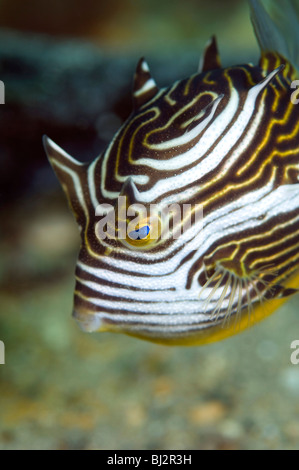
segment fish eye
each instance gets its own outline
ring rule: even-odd
[[[149,235],[150,231],[150,226],[148,225],[144,225],[144,226],[137,229],[129,232],[127,236],[133,240],[142,240],[146,238]]]
[[[149,249],[153,247],[157,243],[160,238],[161,234],[161,223],[159,217],[147,217],[139,222],[136,226],[132,226],[128,225],[127,230],[126,239],[119,239],[125,246],[131,249]],[[135,230],[130,230],[133,228]]]

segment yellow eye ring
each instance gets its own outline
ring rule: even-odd
[[[121,241],[127,246],[132,249],[138,249],[151,248],[157,241],[160,237],[161,233],[161,225],[159,217],[148,217],[138,222],[136,226],[132,223],[127,224],[127,230],[126,239]]]

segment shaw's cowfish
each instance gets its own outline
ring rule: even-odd
[[[168,87],[159,89],[144,58],[138,64],[133,85],[133,111],[103,154],[89,164],[79,163],[49,139],[44,139],[47,154],[67,196],[81,231],[82,243],[76,270],[74,316],[85,331],[115,331],[167,344],[202,344],[223,338],[243,329],[273,312],[285,298],[296,292],[299,285],[299,108],[296,104],[296,66],[290,45],[281,32],[280,25],[268,14],[261,1],[250,1],[254,26],[261,48],[261,57],[258,65],[245,64],[221,68],[215,37],[209,42],[203,54],[199,72]],[[294,21],[292,2],[279,1],[280,9]],[[172,206],[166,214],[163,208]]]

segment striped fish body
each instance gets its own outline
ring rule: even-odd
[[[73,315],[85,331],[115,331],[166,344],[202,344],[230,336],[272,313],[287,297],[296,292],[299,281],[299,107],[293,104],[291,84],[296,75],[291,64],[277,53],[263,53],[258,66],[246,65],[221,68],[215,38],[208,45],[203,55],[200,72],[165,89],[159,89],[150,74],[147,63],[142,59],[137,66],[133,91],[133,112],[102,155],[89,164],[82,164],[67,154],[47,137],[44,141],[49,159],[65,191],[81,231],[82,243],[76,270],[76,283]],[[114,207],[115,236],[99,236],[103,220],[102,207]],[[167,237],[162,237],[164,220],[162,216],[163,209],[172,205],[182,211],[177,226],[179,235],[174,237],[175,217],[171,212],[168,221],[172,227]],[[129,217],[121,211],[140,204],[147,211],[134,230],[129,230]],[[183,231],[183,205],[191,209],[192,223]],[[125,237],[118,237],[120,222],[125,228]],[[195,218],[197,208],[201,208],[201,217]],[[156,236],[150,235],[156,222]],[[107,218],[106,228],[114,221]]]

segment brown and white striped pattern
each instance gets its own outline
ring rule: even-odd
[[[293,68],[276,53],[263,54],[259,66],[244,65],[221,69],[214,38],[204,52],[200,72],[165,89],[159,89],[150,74],[148,66],[143,58],[138,64],[133,89],[133,111],[104,153],[89,165],[81,164],[68,155],[49,139],[45,138],[45,146],[52,165],[64,188],[81,230],[82,242],[76,273],[74,316],[86,331],[115,330],[153,340],[163,341],[195,338],[204,331],[207,336],[216,328],[244,315],[254,315],[255,307],[262,301],[290,295],[296,290],[283,287],[286,281],[299,271],[299,108],[290,102]],[[125,194],[131,202],[161,206],[174,203],[203,205],[203,227],[201,231],[195,224],[178,238],[165,240],[146,250],[132,250],[118,240],[102,240],[96,236],[95,225],[99,219],[94,215],[97,206],[104,203],[115,204],[120,194]]]

